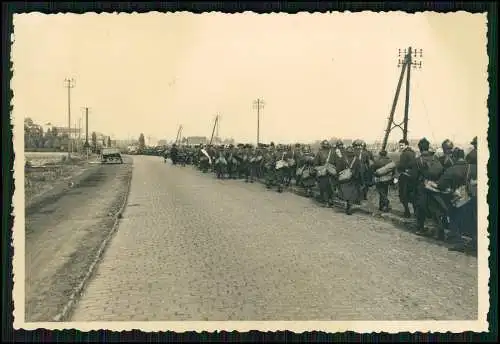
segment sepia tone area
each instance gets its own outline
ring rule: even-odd
[[[487,175],[487,67],[485,15],[464,13],[428,14],[387,13],[270,15],[118,14],[55,15],[30,14],[16,15],[13,48],[14,76],[12,80],[16,189],[16,223],[14,234],[15,258],[16,321],[22,323],[101,322],[170,321],[388,321],[397,322],[448,321],[446,330],[485,328],[488,305]]]

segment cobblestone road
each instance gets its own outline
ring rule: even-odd
[[[71,321],[257,320],[449,320],[477,318],[477,258],[453,252],[396,229],[392,225],[361,215],[348,216],[331,209],[320,208],[309,200],[292,194],[267,191],[259,184],[246,184],[240,181],[221,181],[188,167],[183,168],[164,164],[161,158],[138,156],[134,158],[134,170],[128,204],[118,231],[112,240],[94,276],[74,311]]]

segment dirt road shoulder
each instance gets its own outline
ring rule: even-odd
[[[132,170],[132,159],[126,159],[124,164],[95,166],[84,173],[71,189],[52,198],[52,202],[45,200],[37,205],[36,209],[26,213],[26,234],[25,253],[26,257],[25,274],[25,320],[29,322],[51,321],[62,312],[71,297],[87,276],[90,268],[94,265],[96,256],[101,249],[101,245],[109,235],[116,221],[117,215],[125,201],[128,194]]]

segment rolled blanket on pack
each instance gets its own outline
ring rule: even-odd
[[[438,189],[436,182],[428,180],[425,180],[424,183],[424,188],[428,191],[439,193],[442,192],[442,191]]]
[[[311,178],[311,170],[308,168],[304,168],[306,169],[303,169],[302,173],[302,177],[304,180],[309,178],[310,176]]]
[[[467,186],[467,190],[470,196],[473,197],[477,197],[477,180],[472,178]]]
[[[375,176],[379,177],[384,176],[393,172],[396,167],[396,164],[393,162],[391,162],[379,168],[374,172]]]
[[[326,167],[327,174],[329,174],[331,176],[335,176],[337,175],[337,171],[333,164],[327,164]]]
[[[320,166],[315,167],[316,173],[316,174],[318,177],[322,177],[326,176],[327,173],[326,166],[322,165]]]
[[[287,164],[289,167],[295,166],[295,162],[296,163],[294,159],[292,158],[290,159],[288,159]]]
[[[387,174],[380,176],[374,176],[374,183],[377,183],[388,182],[394,179],[392,173],[387,173]]]
[[[327,175],[336,176],[337,174],[336,168],[331,164],[327,163],[329,164],[318,166],[316,168],[318,178],[319,177],[323,177]]]
[[[279,160],[278,162],[277,160],[276,166],[276,170],[279,170],[280,169],[288,166],[287,162],[284,160]]]

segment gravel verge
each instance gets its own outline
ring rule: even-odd
[[[55,192],[53,197],[46,197],[26,214],[25,273],[25,320],[29,322],[52,321],[63,312],[68,303],[89,273],[89,269],[93,266],[103,243],[112,231],[120,210],[127,197],[132,171],[131,161],[121,165],[107,165],[91,167],[82,174],[70,190],[62,188],[67,192]]]

